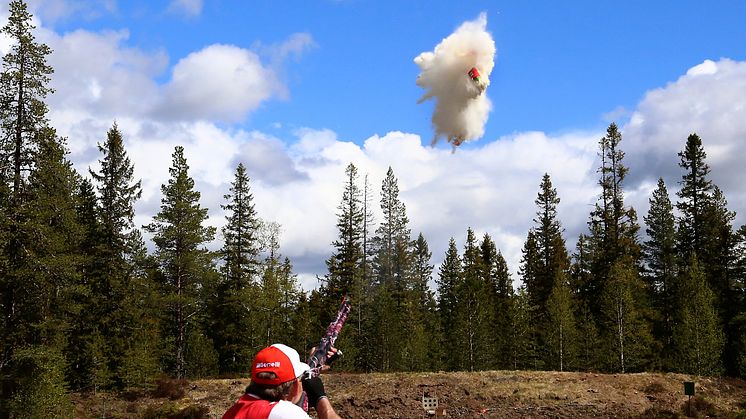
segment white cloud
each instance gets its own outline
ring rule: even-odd
[[[95,32],[79,30],[61,36],[52,31],[41,29],[39,39],[51,46],[53,53],[48,60],[55,69],[52,85],[57,92],[49,98],[52,109],[79,110],[104,118],[134,117],[151,119],[187,121],[202,120],[233,122],[240,121],[266,101],[274,97],[285,97],[287,89],[277,77],[277,73],[264,64],[254,52],[231,45],[210,45],[179,60],[173,67],[170,80],[161,86],[155,79],[167,70],[168,58],[164,51],[148,52],[125,46],[130,36],[127,30]]]
[[[683,150],[687,136],[695,132],[702,138],[711,172],[711,178],[725,193],[731,208],[739,212],[737,222],[744,223],[743,213],[746,208],[746,189],[741,179],[744,173],[743,162],[746,158],[746,68],[746,63],[723,59],[717,61],[707,60],[693,67],[677,80],[661,88],[648,92],[635,111],[629,123],[623,128],[624,140],[622,144],[630,167],[630,184],[634,187],[644,184],[654,184],[658,177],[663,177],[671,194],[678,190],[682,174],[677,153]],[[642,199],[637,204],[640,216],[647,212],[647,199]]]
[[[242,120],[249,112],[254,110],[263,102],[281,90],[281,85],[275,74],[263,65],[257,55],[251,51],[228,45],[211,45],[180,60],[174,67],[171,80],[165,88],[163,105],[158,109],[160,113],[169,117],[183,119],[197,119],[220,120],[233,122]]]
[[[88,114],[110,119],[129,116],[138,117],[145,117],[160,99],[158,86],[154,78],[165,70],[168,60],[164,51],[147,53],[137,49],[124,46],[129,37],[129,32],[125,30],[96,33],[82,30],[78,30],[61,36],[51,31],[40,31],[40,39],[52,48],[53,52],[49,58],[49,62],[55,69],[55,74],[52,78],[52,86],[57,92],[49,98],[51,109],[83,110]]]
[[[180,14],[184,15],[188,17],[195,17],[200,15],[202,11],[203,5],[203,0],[172,0],[168,7],[168,11],[172,13]]]

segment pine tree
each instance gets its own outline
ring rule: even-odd
[[[652,295],[652,308],[657,314],[657,320],[654,325],[655,333],[663,343],[664,347],[663,354],[670,354],[676,291],[677,264],[675,219],[672,205],[664,181],[660,177],[657,187],[649,201],[650,207],[647,215],[644,219],[647,226],[646,232],[649,238],[643,245],[643,257],[645,264],[645,277],[649,291]]]
[[[156,247],[155,253],[160,269],[159,280],[167,318],[164,325],[167,329],[164,333],[164,337],[173,341],[173,373],[181,379],[187,375],[186,352],[190,334],[198,332],[191,330],[195,323],[194,316],[199,314],[205,307],[198,293],[213,270],[211,253],[203,245],[213,239],[216,228],[203,226],[208,217],[206,208],[202,208],[199,203],[200,193],[194,189],[194,182],[188,173],[189,167],[184,156],[182,146],[177,146],[173,154],[173,163],[169,170],[171,177],[161,188],[162,193],[161,210],[154,217],[152,223],[144,227],[149,232],[154,234],[153,241]]]
[[[227,212],[226,223],[221,230],[224,242],[219,254],[222,260],[221,275],[210,303],[211,323],[209,330],[218,352],[220,373],[234,373],[243,372],[255,353],[263,345],[257,324],[261,314],[256,306],[258,290],[259,260],[259,236],[260,222],[256,213],[250,186],[250,179],[243,164],[236,166],[234,178],[228,194],[224,195],[226,203],[220,207]]]
[[[10,16],[7,23],[0,32],[13,41],[10,51],[3,58],[3,71],[0,75],[0,121],[2,129],[0,140],[0,171],[11,174],[2,177],[12,181],[12,201],[15,208],[21,205],[25,177],[32,168],[34,156],[37,147],[36,140],[38,131],[46,126],[48,109],[43,100],[54,90],[48,87],[53,68],[47,64],[46,57],[52,53],[48,45],[37,43],[33,32],[35,27],[32,23],[33,16],[29,13],[26,3],[21,0],[12,0],[9,5]]]
[[[705,281],[704,274],[695,255],[691,255],[688,268],[681,274],[681,282],[677,295],[677,321],[674,327],[673,338],[677,363],[676,369],[685,373],[701,375],[719,375],[722,370],[722,353],[724,338],[719,322],[717,312],[714,305],[715,296]]]
[[[2,317],[0,328],[0,373],[3,378],[0,383],[0,416],[9,410],[4,403],[18,387],[14,381],[14,374],[7,369],[16,367],[20,359],[13,354],[16,350],[29,343],[30,324],[24,317],[30,314],[32,307],[27,305],[30,299],[27,293],[34,288],[23,282],[24,270],[27,265],[29,254],[24,242],[30,239],[24,227],[29,198],[27,194],[28,176],[34,167],[39,141],[48,136],[43,131],[47,129],[47,107],[44,100],[52,90],[48,86],[53,69],[46,63],[46,57],[52,52],[48,46],[36,42],[32,17],[24,1],[14,0],[9,3],[9,15],[7,23],[0,31],[0,35],[10,40],[10,49],[3,57],[3,68],[0,74],[0,192],[0,217],[0,310]]]

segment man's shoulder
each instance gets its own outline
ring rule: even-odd
[[[276,403],[273,407],[269,416],[269,419],[305,419],[310,417],[302,408],[288,401],[283,400]]]

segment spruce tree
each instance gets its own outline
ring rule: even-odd
[[[17,332],[24,344],[13,355],[10,374],[16,385],[10,411],[33,416],[46,416],[55,412],[53,405],[60,404],[58,412],[71,413],[64,374],[67,363],[63,355],[66,342],[66,335],[72,321],[81,309],[72,298],[78,293],[80,262],[77,252],[82,230],[76,219],[76,192],[79,176],[67,159],[63,140],[51,129],[42,129],[35,140],[38,147],[28,181],[25,196],[27,203],[19,208],[20,231],[19,242],[25,250],[14,276],[24,284],[24,292],[18,294],[16,307],[22,325]]]
[[[485,366],[491,368],[510,368],[510,331],[511,327],[510,310],[510,302],[513,292],[512,284],[505,259],[497,249],[489,234],[485,233],[479,246],[482,266],[481,274],[485,281],[485,298],[489,304],[487,320],[490,324],[489,333],[484,342],[489,346],[488,350],[490,354],[489,359]]]
[[[383,351],[382,365],[384,369],[399,369],[403,363],[402,353],[408,337],[406,318],[402,315],[411,307],[410,294],[412,278],[412,242],[405,205],[399,198],[398,181],[389,166],[386,177],[382,182],[381,199],[382,221],[377,229],[373,242],[374,249],[373,267],[376,280],[373,303],[376,311],[370,333],[375,337],[371,343]]]
[[[629,169],[623,164],[624,153],[619,146],[623,137],[613,122],[608,128],[606,134],[599,142],[601,162],[599,183],[601,194],[589,221],[590,233],[589,245],[591,256],[591,274],[588,279],[592,282],[585,286],[589,293],[585,302],[596,316],[600,310],[596,296],[603,288],[611,268],[618,259],[628,256],[636,266],[639,262],[640,252],[637,236],[639,229],[635,209],[625,206],[623,184]]]
[[[540,306],[544,312],[544,307],[554,285],[558,272],[566,271],[569,266],[569,262],[564,240],[562,236],[562,228],[557,216],[557,206],[560,200],[548,174],[545,174],[542,179],[539,192],[535,202],[537,206],[536,218],[534,218],[535,228],[535,233],[539,254],[538,264],[535,281],[527,291],[531,294],[535,304]]]
[[[525,282],[527,291],[532,302],[532,306],[536,307],[535,315],[533,323],[536,327],[536,338],[540,347],[547,348],[547,338],[546,334],[548,317],[547,301],[556,281],[556,277],[560,272],[564,274],[569,268],[569,260],[565,242],[562,236],[562,228],[557,216],[557,206],[560,200],[548,174],[544,174],[536,200],[537,210],[534,220],[533,237],[535,241],[534,249],[524,248],[528,253],[524,256],[531,256],[530,252],[536,252],[532,260],[526,259],[524,265],[530,263],[532,267],[524,266],[524,271],[533,271],[529,281]],[[545,362],[551,362],[552,357],[548,352],[545,356]]]
[[[678,263],[676,249],[676,238],[675,221],[672,205],[664,181],[660,177],[657,187],[649,201],[650,205],[648,215],[644,218],[648,240],[643,243],[643,255],[645,270],[644,277],[652,297],[652,308],[657,314],[654,327],[656,336],[661,340],[664,346],[664,354],[670,354],[676,294],[676,283]]]
[[[224,243],[219,253],[222,261],[220,278],[210,303],[211,323],[209,330],[218,352],[220,373],[234,373],[243,372],[255,353],[263,345],[257,324],[261,314],[257,306],[259,263],[259,234],[260,222],[256,213],[250,186],[250,179],[243,164],[239,162],[229,192],[223,196],[227,202],[220,207],[226,211],[226,223],[221,230]]]
[[[189,167],[183,153],[183,147],[177,146],[173,154],[172,166],[169,170],[171,176],[167,184],[162,185],[161,209],[150,224],[143,227],[153,235],[153,241],[156,247],[155,255],[159,266],[159,280],[165,312],[164,331],[164,338],[173,343],[173,363],[171,371],[179,378],[185,377],[189,366],[186,362],[188,341],[199,337],[190,335],[199,332],[194,317],[204,310],[204,302],[201,297],[200,290],[205,287],[205,281],[212,277],[213,255],[203,246],[214,238],[215,228],[202,225],[208,218],[208,210],[199,205],[200,193],[194,189],[194,181],[188,174]]]
[[[678,153],[680,160],[679,165],[684,171],[681,182],[681,189],[676,193],[680,200],[675,204],[681,215],[678,220],[679,250],[683,260],[688,260],[692,252],[699,252],[703,250],[705,206],[709,200],[713,185],[707,177],[710,172],[709,165],[705,162],[706,154],[699,136],[694,133],[688,136],[684,150]]]
[[[736,214],[728,209],[724,194],[708,177],[710,170],[701,138],[695,134],[691,134],[687,139],[684,150],[679,153],[680,161],[679,165],[684,171],[681,182],[682,187],[678,193],[679,200],[676,204],[680,214],[678,221],[678,234],[680,259],[682,263],[690,258],[692,254],[696,255],[709,287],[715,293],[715,305],[725,330],[727,344],[724,359],[726,373],[736,374],[738,356],[736,349],[740,335],[734,321],[739,312],[736,308],[737,292],[733,288],[731,273],[734,265],[734,248],[736,237],[733,232],[732,223]]]
[[[451,238],[443,262],[439,268],[439,274],[436,282],[438,286],[438,308],[442,337],[442,348],[457,348],[461,346],[462,334],[458,327],[458,316],[461,309],[458,292],[463,280],[461,259],[454,239]],[[444,355],[443,364],[448,370],[459,370],[464,367],[463,354],[458,350],[446,350]]]
[[[439,326],[437,316],[435,297],[429,285],[434,267],[431,263],[431,253],[427,242],[421,232],[414,244],[413,253],[412,286],[412,296],[410,300],[412,303],[409,308],[409,324],[411,324],[410,334],[405,351],[408,355],[405,359],[410,359],[408,365],[404,365],[408,370],[417,371],[439,369],[438,359],[440,358],[440,349],[438,344],[439,334]]]
[[[539,369],[544,367],[540,362],[544,355],[543,348],[545,348],[541,340],[542,333],[544,329],[543,323],[546,319],[543,317],[545,312],[543,307],[538,299],[538,294],[532,291],[538,288],[537,287],[540,277],[542,260],[541,259],[541,249],[539,248],[536,231],[532,228],[528,233],[522,251],[522,257],[520,263],[519,274],[523,283],[524,296],[528,301],[520,301],[521,305],[518,309],[523,310],[527,310],[530,316],[530,320],[528,321],[530,338],[527,340],[530,345],[530,350],[526,353],[532,358],[528,361],[533,369]]]
[[[358,186],[358,170],[353,164],[349,164],[345,171],[345,183],[341,201],[338,207],[337,226],[339,236],[333,243],[335,252],[327,263],[329,270],[329,275],[327,279],[332,295],[332,301],[339,301],[342,296],[356,294],[360,290],[363,261],[364,256],[362,246],[363,223],[364,219],[362,200],[362,194]]]
[[[491,343],[492,327],[492,312],[493,302],[491,296],[488,277],[484,273],[484,266],[480,248],[477,242],[473,230],[469,227],[467,234],[462,262],[463,266],[462,272],[463,278],[457,291],[461,309],[457,311],[458,329],[462,335],[462,344],[460,350],[466,355],[466,366],[470,371],[486,369],[492,361],[492,347]]]
[[[514,321],[513,315],[514,311],[513,306],[515,302],[515,298],[512,280],[505,258],[499,250],[494,265],[494,276],[497,286],[494,309],[495,340],[496,367],[503,369],[511,367],[511,348],[513,338],[511,332]]]
[[[351,163],[346,167],[344,186],[340,203],[338,206],[337,221],[338,238],[333,242],[334,252],[326,262],[328,271],[325,289],[326,309],[323,315],[324,323],[329,323],[343,296],[349,296],[353,302],[350,325],[342,338],[340,345],[345,344],[348,356],[344,363],[349,359],[356,365],[365,368],[367,351],[360,347],[369,341],[363,336],[370,324],[369,313],[363,311],[368,305],[360,303],[367,298],[368,285],[363,278],[363,271],[366,267],[365,255],[363,246],[365,217],[362,191],[358,184],[359,180],[358,169]]]
[[[89,172],[95,183],[98,200],[97,211],[99,242],[91,251],[90,259],[91,263],[86,274],[91,295],[89,312],[94,320],[90,350],[96,359],[96,376],[115,377],[121,365],[132,338],[132,332],[141,328],[142,317],[127,305],[131,300],[133,282],[137,273],[133,256],[142,250],[143,243],[134,225],[134,204],[141,195],[141,182],[133,180],[134,168],[126,152],[122,134],[115,122],[107,133],[107,139],[97,147],[102,154],[97,172],[89,168]],[[111,380],[112,384],[121,385],[117,380]]]

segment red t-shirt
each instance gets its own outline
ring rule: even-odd
[[[298,406],[288,401],[271,402],[261,399],[257,396],[252,394],[245,394],[238,399],[238,401],[223,415],[222,419],[305,419],[310,418],[306,412]]]

